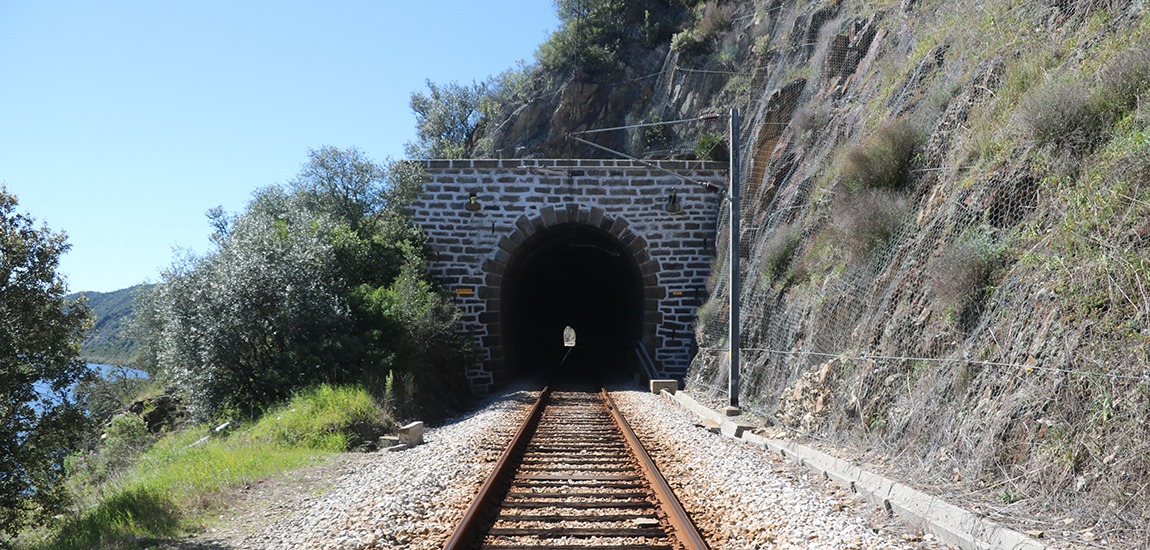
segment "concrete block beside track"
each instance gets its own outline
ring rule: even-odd
[[[659,395],[662,391],[666,391],[672,394],[676,393],[678,386],[678,381],[673,379],[667,380],[650,380],[650,392]]]
[[[399,442],[410,448],[423,444],[424,424],[422,421],[416,421],[401,427],[398,430]]]

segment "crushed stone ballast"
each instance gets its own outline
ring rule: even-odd
[[[773,451],[865,498],[870,502],[904,518],[948,544],[956,545],[964,550],[1048,550],[1047,546],[1024,534],[987,520],[942,500],[880,475],[865,470],[843,460],[792,441],[772,439],[753,433],[746,427],[701,404],[685,392],[660,389],[659,395],[669,402],[684,408],[707,422],[718,426],[722,435]]]

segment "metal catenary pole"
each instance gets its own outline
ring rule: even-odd
[[[739,112],[737,108],[732,108],[730,115],[730,165],[729,169],[730,181],[728,194],[730,202],[730,251],[728,264],[730,270],[729,339],[729,405],[726,411],[729,416],[739,415],[740,319],[740,267],[739,263],[740,247],[740,211]]]

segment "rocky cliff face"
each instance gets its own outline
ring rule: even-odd
[[[1071,530],[1084,541],[1107,536],[1150,542],[1150,298],[1150,126],[1150,55],[1140,46],[1150,34],[1150,13],[1138,2],[1059,1],[841,2],[726,2],[730,23],[700,50],[658,49],[631,68],[589,81],[571,78],[539,99],[508,109],[508,121],[488,128],[500,151],[529,156],[606,155],[562,137],[573,130],[694,117],[739,106],[743,120],[743,404],[800,436],[815,437],[900,458],[904,475],[944,492],[974,494],[994,515],[1074,518],[1072,524],[1036,524],[1041,529]],[[721,393],[725,387],[726,285],[719,256],[712,298],[698,313],[699,353],[687,383],[696,389]],[[599,144],[637,156],[691,157],[700,134],[723,131],[719,124],[691,123],[659,137],[641,128],[598,135]]]

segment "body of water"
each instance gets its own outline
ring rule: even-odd
[[[100,376],[106,378],[118,375],[130,378],[135,378],[148,379],[147,373],[139,370],[126,367],[105,365],[92,363],[86,365]],[[44,382],[38,382],[33,385],[36,392],[43,398],[56,399],[55,395],[51,390],[49,384]],[[40,409],[40,400],[35,400],[32,405],[39,411]],[[69,394],[73,390],[69,388]]]
[[[98,371],[101,376],[106,377],[122,370],[124,376],[134,378],[148,379],[147,373],[143,371],[127,367],[114,366],[91,363],[87,363],[88,367]]]

